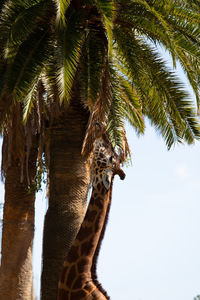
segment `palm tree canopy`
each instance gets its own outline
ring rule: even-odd
[[[148,0],[117,0],[113,1],[105,0],[26,0],[2,1],[1,7],[0,24],[1,35],[0,40],[1,49],[0,70],[0,104],[1,108],[0,121],[3,126],[14,101],[23,101],[25,122],[37,98],[38,83],[42,84],[44,88],[43,99],[47,106],[52,101],[58,100],[61,105],[66,105],[70,100],[73,82],[78,79],[82,97],[83,104],[87,106],[91,113],[89,128],[93,121],[102,121],[107,123],[111,139],[127,156],[128,150],[124,127],[124,123],[127,119],[138,134],[144,132],[144,118],[147,117],[163,137],[168,147],[177,142],[185,141],[190,144],[200,137],[200,130],[195,107],[183,84],[162,59],[157,46],[162,45],[172,55],[174,67],[179,60],[196,96],[197,106],[199,106],[199,92],[200,30],[199,24],[200,16],[197,11],[200,7],[200,1]],[[85,146],[89,141],[86,136]],[[83,152],[88,150],[86,145]]]

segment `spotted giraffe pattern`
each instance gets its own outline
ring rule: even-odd
[[[64,267],[59,281],[58,290],[58,300],[101,300],[110,299],[105,291],[97,281],[96,270],[96,263],[101,241],[103,237],[105,229],[107,217],[110,205],[113,179],[115,174],[119,175],[121,179],[124,179],[125,175],[120,166],[119,158],[110,144],[102,138],[96,140],[94,150],[92,169],[92,176],[93,188],[91,198],[88,207],[87,212],[81,227],[77,236],[71,247],[71,248],[64,263]]]

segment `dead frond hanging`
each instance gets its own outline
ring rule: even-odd
[[[97,137],[96,134],[97,134],[96,127],[93,125],[96,123],[100,123],[105,129],[107,126],[109,113],[112,101],[112,86],[110,72],[110,68],[109,64],[108,59],[105,59],[105,62],[103,70],[102,69],[101,84],[100,89],[97,101],[96,102],[92,107],[89,107],[90,111],[91,111],[85,136],[82,148],[82,155],[85,156],[89,155],[93,148],[94,142]]]

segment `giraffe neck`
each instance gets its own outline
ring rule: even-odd
[[[95,252],[93,257],[91,270],[92,278],[93,281],[98,288],[106,297],[106,299],[110,299],[110,298],[107,294],[107,293],[103,288],[99,282],[97,276],[97,262],[101,245],[102,241],[104,237],[106,227],[108,219],[111,203],[112,197],[112,193],[113,177],[112,179],[109,191],[109,195],[107,205],[106,213],[104,219],[103,226],[102,226],[100,235]]]
[[[97,281],[96,270],[96,264],[100,246],[102,240],[104,235],[106,221],[110,205],[112,184],[108,190],[107,190],[101,180],[101,181],[95,183],[85,217],[78,234],[70,249],[64,264],[64,268],[59,283],[58,300],[75,299],[91,299],[86,297],[93,294],[93,299],[110,299]]]

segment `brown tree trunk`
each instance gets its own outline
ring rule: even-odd
[[[42,283],[42,300],[55,300],[57,297],[57,292],[59,275],[63,266],[64,259],[70,247],[72,242],[76,236],[85,214],[87,196],[90,178],[89,166],[86,158],[81,157],[81,150],[89,115],[88,111],[80,104],[79,97],[74,95],[71,103],[66,110],[53,124],[50,129],[49,134],[50,143],[49,148],[49,205],[47,213],[45,217],[43,247],[43,260]]]
[[[35,192],[27,193],[27,183],[25,179],[23,183],[20,182],[21,169],[19,161],[12,156],[10,165],[7,169],[5,177],[5,200],[3,218],[2,245],[2,254],[0,272],[0,299],[7,300],[30,300],[32,293],[32,251],[34,232],[34,214]],[[35,178],[36,170],[37,147],[32,146],[29,158],[28,165],[30,172],[30,179]],[[35,146],[37,143],[35,140]]]

